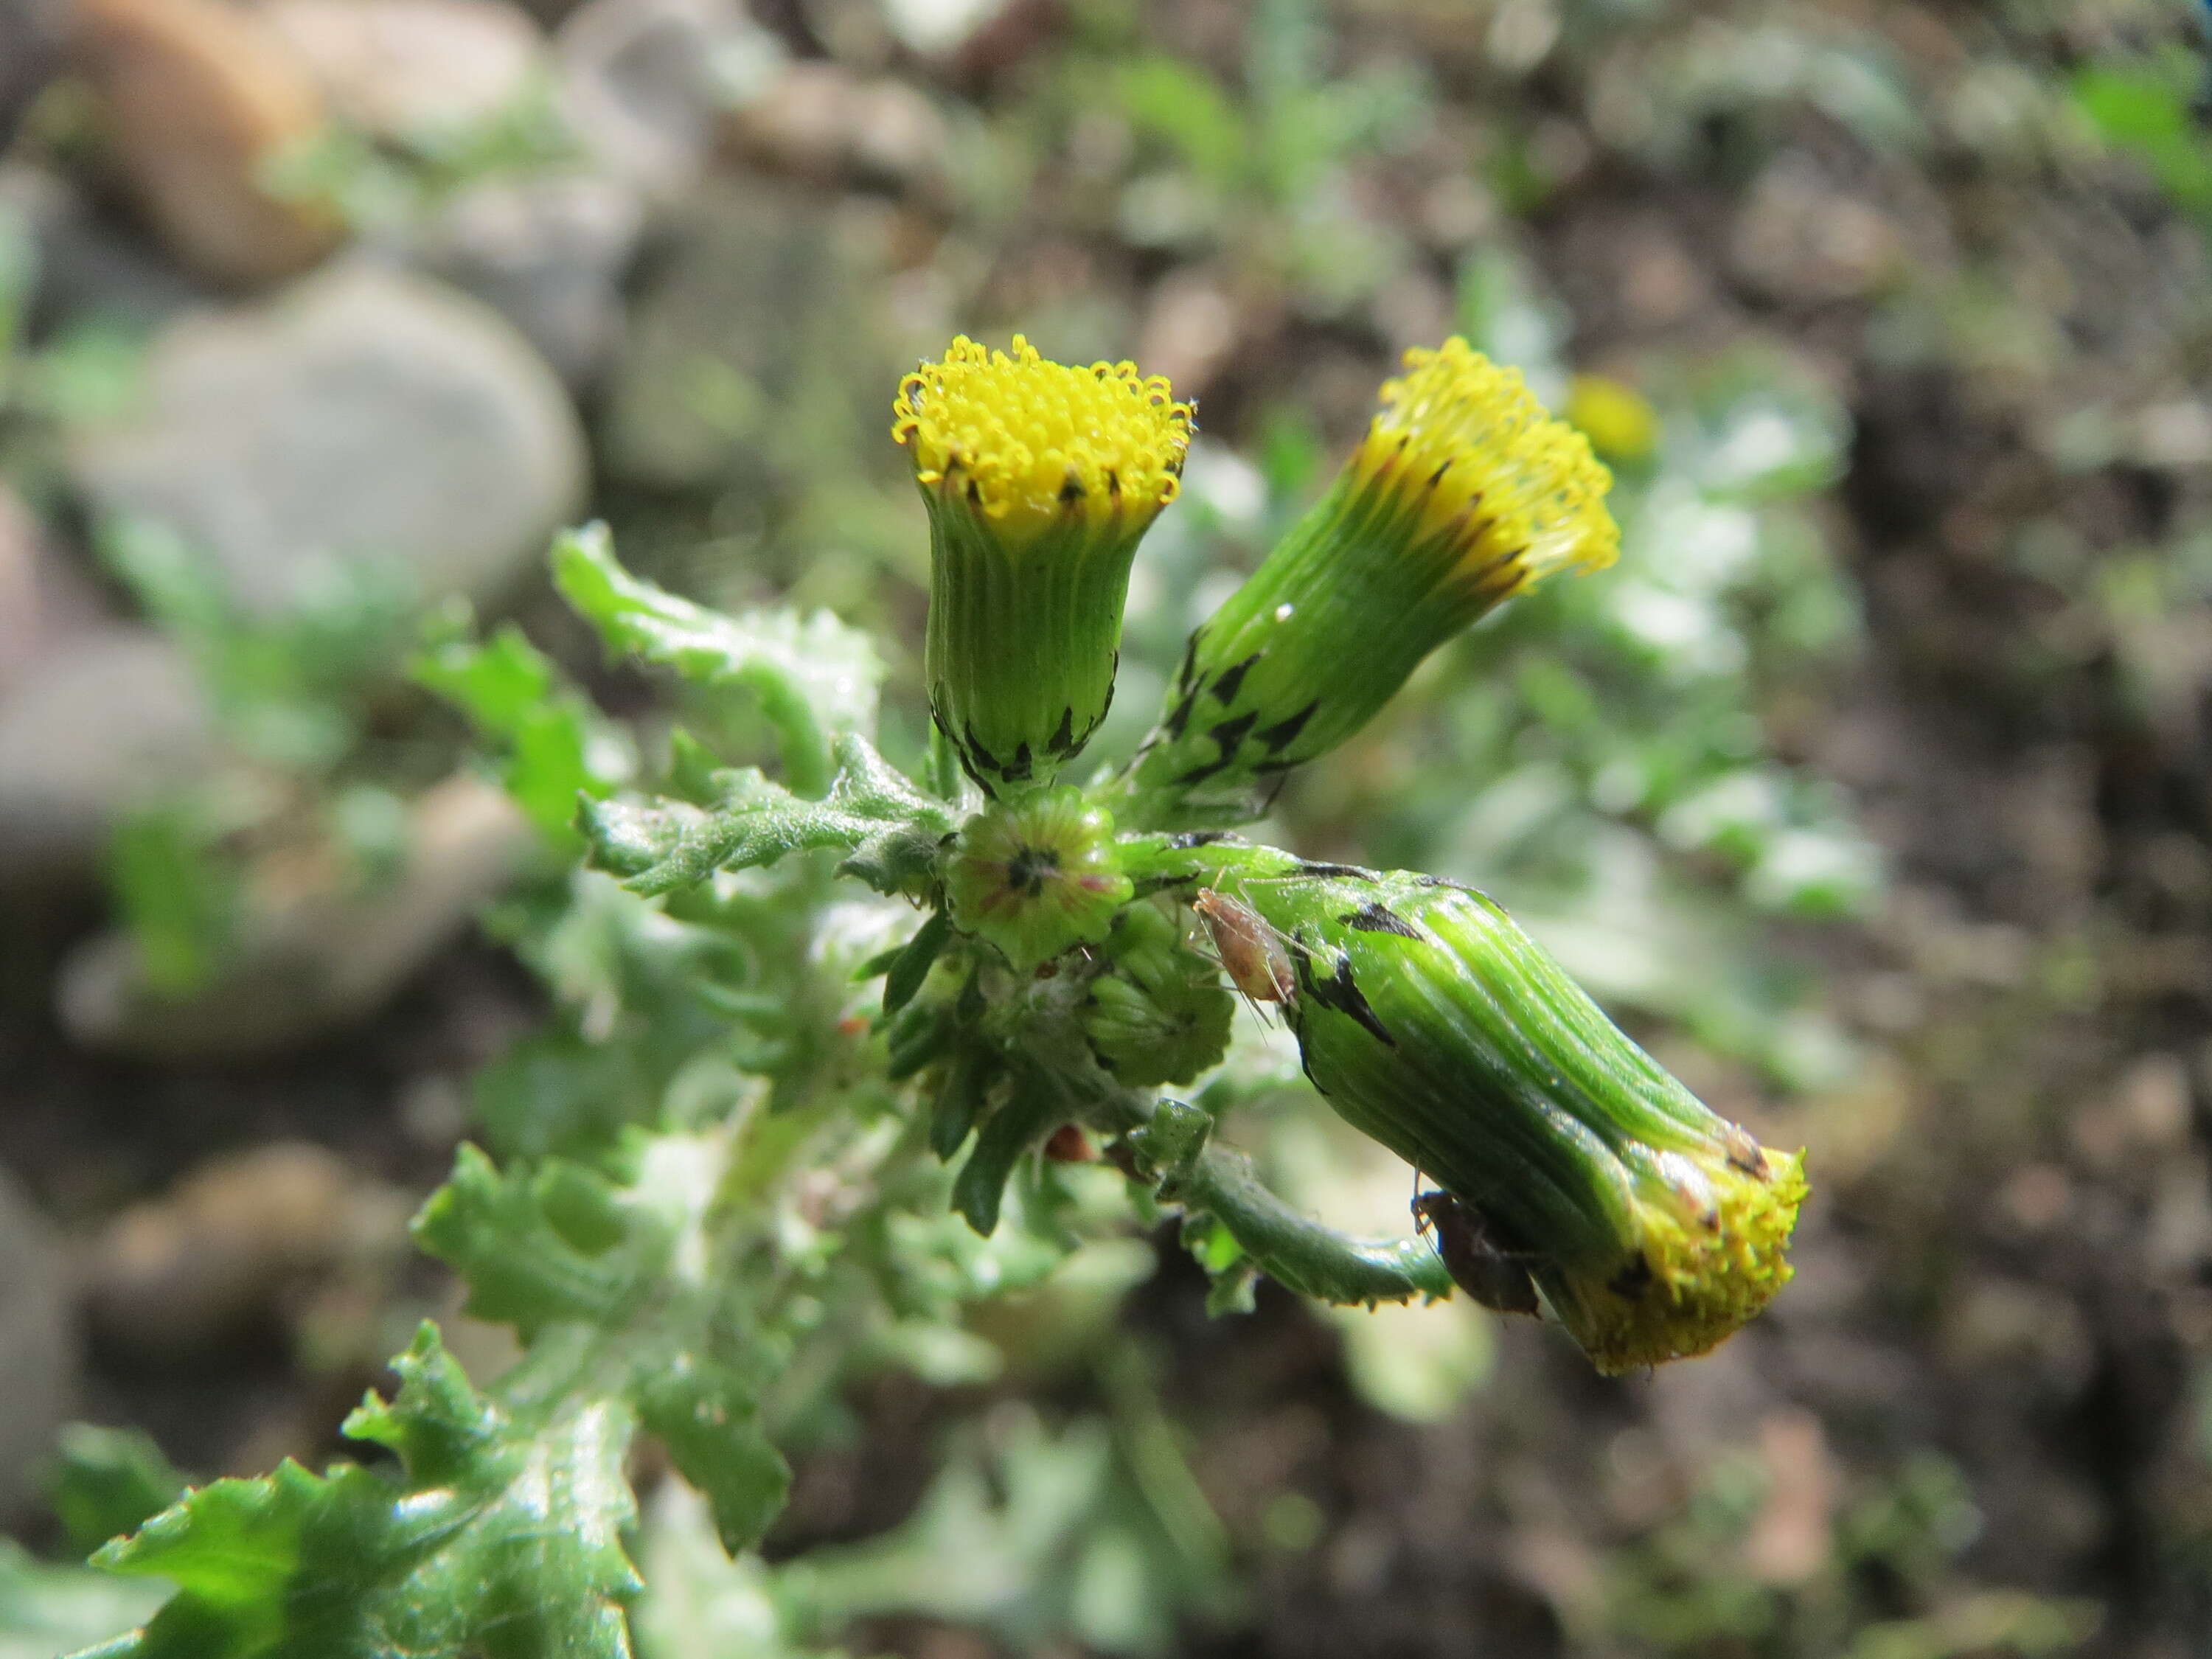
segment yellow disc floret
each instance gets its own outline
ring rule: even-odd
[[[1794,1275],[1785,1253],[1807,1188],[1801,1155],[1772,1152],[1736,1130],[1730,1146],[1714,1154],[1648,1152],[1638,1161],[1632,1205],[1641,1235],[1641,1255],[1601,1282],[1576,1279],[1558,1302],[1560,1316],[1600,1370],[1613,1375],[1708,1352],[1761,1311]]]
[[[927,489],[956,494],[981,512],[1000,538],[1018,546],[1074,518],[1100,527],[1115,520],[1135,533],[1175,497],[1194,423],[1191,404],[1176,401],[1164,376],[1143,377],[1131,362],[1072,367],[1048,362],[1018,334],[1010,353],[993,351],[963,336],[955,339],[941,362],[926,364],[903,379],[894,407],[893,438],[912,449],[917,479]]]
[[[1498,367],[1455,336],[1437,349],[1414,349],[1405,354],[1406,374],[1383,385],[1380,409],[1351,465],[1361,480],[1396,491],[1423,491],[1416,540],[1424,545],[1440,535],[1453,539],[1461,577],[1486,596],[1501,599],[1560,566],[1603,568],[1616,558],[1620,536],[1603,501],[1613,480],[1582,434],[1547,414],[1515,368]]]

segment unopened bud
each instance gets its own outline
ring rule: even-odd
[[[1243,897],[1283,935],[1298,977],[1290,1011],[1309,1075],[1341,1115],[1431,1176],[1454,1203],[1430,1206],[1428,1218],[1461,1230],[1446,1242],[1464,1255],[1479,1240],[1483,1285],[1502,1297],[1522,1272],[1601,1370],[1618,1372],[1706,1352],[1755,1316],[1792,1276],[1784,1252],[1806,1188],[1799,1155],[1767,1150],[1743,1129],[1717,1116],[1616,1027],[1552,958],[1484,896],[1437,878],[1403,873],[1336,873],[1247,881]]]
[[[1139,1086],[1186,1084],[1220,1060],[1226,1050],[1235,1006],[1212,963],[1191,951],[1181,928],[1152,902],[1127,908],[1116,919],[1104,948],[1109,967],[1091,983],[1082,1025],[1098,1061],[1124,1084]]]
[[[1029,971],[1078,944],[1103,941],[1117,912],[1133,897],[1133,884],[1118,867],[1112,817],[1071,787],[1059,787],[996,805],[970,818],[961,830],[958,848],[946,866],[945,889],[955,925],[997,945],[1018,970]]]
[[[1127,784],[1159,823],[1235,822],[1252,816],[1266,781],[1340,744],[1375,715],[1431,650],[1513,594],[1559,568],[1601,568],[1616,557],[1619,533],[1603,503],[1612,478],[1580,433],[1547,415],[1514,369],[1497,367],[1455,337],[1438,349],[1408,351],[1406,374],[1385,384],[1369,432],[1328,494],[1191,639],[1161,720]]]

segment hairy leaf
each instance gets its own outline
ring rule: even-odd
[[[643,1145],[635,1181],[621,1185],[598,1171],[558,1158],[500,1172],[475,1148],[462,1147],[452,1180],[426,1206],[415,1226],[418,1242],[468,1279],[471,1315],[514,1324],[532,1347],[513,1386],[520,1390],[564,1386],[588,1376],[592,1389],[623,1400],[665,1443],[679,1471],[711,1498],[726,1543],[736,1549],[753,1542],[781,1507],[790,1475],[757,1425],[757,1401],[787,1352],[787,1339],[758,1327],[750,1310],[750,1288],[736,1276],[711,1271],[708,1213],[726,1162],[719,1142],[667,1134]]]
[[[583,819],[596,864],[626,878],[625,885],[641,895],[659,895],[698,884],[716,871],[770,866],[799,851],[827,847],[850,850],[842,870],[888,893],[921,881],[932,868],[939,842],[953,829],[950,811],[920,792],[857,734],[847,734],[836,744],[837,771],[826,800],[803,799],[750,769],[716,773],[720,799],[711,809],[665,799],[586,803]]]
[[[603,798],[629,771],[626,744],[577,690],[567,684],[556,666],[510,623],[481,642],[456,639],[439,642],[417,657],[411,668],[416,681],[460,707],[483,736],[503,748],[505,786],[542,832],[569,845],[579,794]]]
[[[289,1461],[266,1478],[223,1480],[198,1490],[94,1559],[112,1572],[170,1579],[179,1590],[146,1626],[94,1651],[104,1659],[247,1659],[251,1656],[486,1656],[490,1659],[618,1659],[630,1651],[623,1607],[641,1588],[617,1535],[634,1519],[634,1504],[621,1472],[632,1422],[620,1404],[579,1394],[520,1417],[477,1392],[428,1325],[396,1364],[404,1385],[391,1404],[372,1394],[346,1423],[346,1433],[397,1453],[398,1474],[339,1463],[319,1477]]]
[[[556,582],[569,602],[599,629],[610,649],[669,667],[694,684],[710,689],[740,688],[754,695],[781,736],[786,772],[801,794],[817,794],[830,781],[833,739],[842,733],[872,731],[883,666],[872,640],[823,611],[804,617],[789,611],[762,611],[732,617],[680,598],[630,574],[617,561],[605,526],[594,525],[559,537],[551,553]]]

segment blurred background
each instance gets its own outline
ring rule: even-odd
[[[987,1315],[998,1366],[886,1369],[806,1456],[771,1556],[811,1551],[851,1650],[914,1656],[2196,1655],[2212,1647],[2212,137],[2201,16],[2172,0],[0,0],[0,1656],[35,1659],[143,1615],[60,1571],[164,1483],[334,1455],[339,1417],[450,1287],[404,1230],[473,1121],[541,1082],[500,1056],[547,1024],[549,992],[503,950],[545,855],[407,664],[424,632],[511,617],[641,730],[666,720],[648,682],[604,668],[541,572],[555,526],[603,516],[632,566],[717,605],[787,598],[885,631],[896,656],[888,748],[916,753],[925,526],[887,418],[898,374],[962,331],[1072,361],[1132,356],[1200,404],[1185,494],[1140,556],[1110,753],[1135,741],[1184,636],[1330,476],[1401,350],[1456,332],[1524,372],[1614,465],[1621,564],[1528,597],[1437,657],[1373,732],[1288,788],[1267,832],[1312,855],[1437,870],[1495,893],[1717,1110],[1810,1156],[1796,1285],[1713,1358],[1608,1383],[1548,1334],[1463,1306],[1326,1316],[1267,1289],[1252,1316],[1209,1321],[1203,1279],[1164,1237],[1088,1251],[1056,1295]],[[1346,1225],[1403,1232],[1410,1176],[1313,1112],[1277,1113],[1245,1137],[1297,1202]],[[472,1370],[498,1364],[497,1334],[458,1322]],[[544,974],[587,1000],[585,960]]]

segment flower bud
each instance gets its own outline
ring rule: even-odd
[[[1186,1084],[1221,1060],[1227,1048],[1235,1003],[1211,963],[1188,948],[1177,925],[1152,902],[1125,908],[1115,919],[1104,948],[1110,967],[1091,984],[1083,1018],[1084,1030],[1099,1062],[1121,1082],[1136,1087]]]
[[[1165,712],[1130,775],[1130,792],[1165,802],[1160,822],[1232,821],[1253,816],[1259,784],[1341,743],[1377,713],[1431,650],[1513,594],[1561,567],[1603,568],[1616,557],[1619,533],[1602,501],[1612,479],[1582,434],[1546,414],[1514,369],[1498,368],[1455,337],[1439,349],[1408,351],[1406,374],[1384,385],[1370,428],[1328,493],[1190,640]]]
[[[1130,564],[1139,539],[1176,492],[1193,424],[1191,405],[1176,401],[1164,378],[1142,378],[1131,362],[1073,368],[1047,362],[1019,335],[1008,356],[958,337],[943,358],[906,376],[895,403],[894,440],[909,447],[932,528],[932,580],[925,665],[933,717],[985,792],[1048,781],[1086,742],[1110,704]]]
[[[1078,944],[1103,941],[1117,912],[1133,897],[1133,884],[1118,867],[1112,817],[1071,787],[1058,787],[997,804],[970,818],[960,832],[958,847],[945,868],[945,890],[955,925],[997,945],[1018,970],[1029,971]]]
[[[1247,880],[1243,898],[1285,936],[1299,981],[1291,1014],[1309,1075],[1340,1115],[1414,1164],[1462,1206],[1497,1255],[1524,1268],[1552,1310],[1601,1371],[1619,1372],[1708,1351],[1759,1312],[1792,1275],[1784,1253],[1805,1189],[1801,1156],[1774,1152],[1708,1109],[1613,1024],[1549,956],[1484,896],[1431,877],[1334,871],[1323,875]]]

